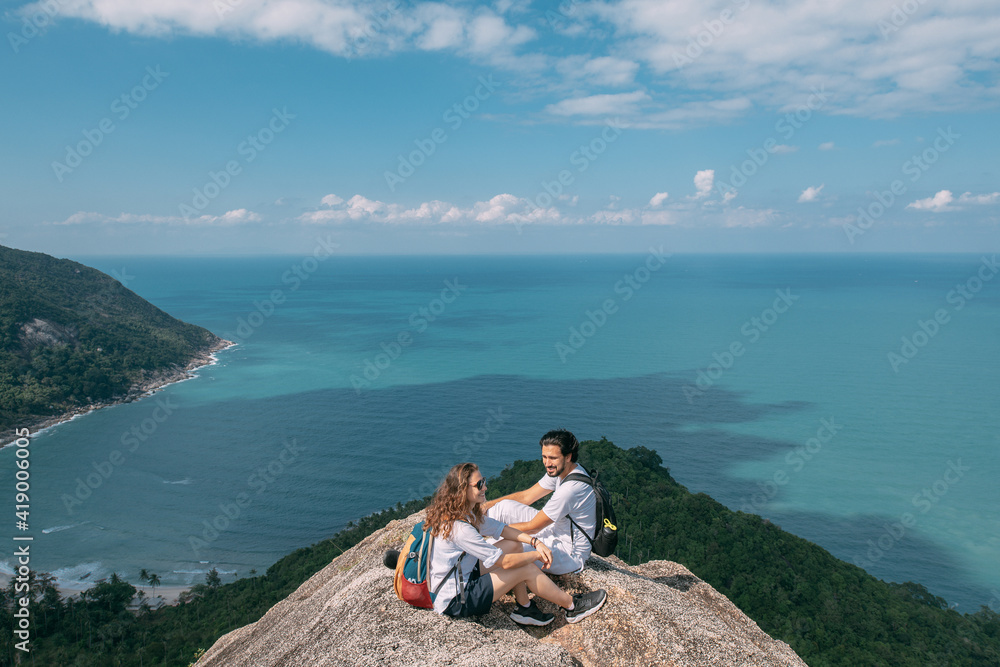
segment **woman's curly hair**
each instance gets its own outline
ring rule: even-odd
[[[475,503],[471,510],[468,508],[467,491],[472,475],[478,470],[478,465],[468,462],[454,465],[437,489],[426,512],[426,521],[435,537],[450,538],[453,522],[459,520],[468,521],[477,528],[483,523],[484,513],[481,503]]]

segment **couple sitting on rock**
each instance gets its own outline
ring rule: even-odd
[[[563,429],[546,432],[540,441],[546,475],[531,488],[486,503],[486,481],[474,463],[461,463],[452,468],[437,490],[425,516],[435,538],[430,564],[428,584],[431,590],[437,590],[433,608],[438,613],[456,617],[484,615],[495,601],[512,589],[517,605],[510,618],[519,624],[544,626],[552,622],[554,615],[541,611],[528,595],[528,590],[564,609],[567,622],[576,623],[601,608],[607,598],[604,589],[575,595],[564,592],[546,575],[580,572],[591,552],[591,544],[581,530],[594,534],[597,500],[592,486],[577,480],[563,482],[570,473],[588,474],[577,462],[579,443],[573,434]],[[540,512],[529,506],[549,493],[553,494]],[[579,529],[572,531],[571,517]]]

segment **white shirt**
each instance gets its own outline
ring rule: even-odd
[[[464,521],[454,521],[449,539],[436,537],[433,543],[428,579],[429,590],[432,592],[464,553],[470,554],[462,559],[461,566],[463,581],[467,583],[475,567],[482,561],[484,569],[492,568],[503,555],[503,551],[485,540],[484,535],[493,538],[500,538],[505,524],[486,515],[478,531],[472,524]],[[442,614],[454,597],[460,594],[458,583],[458,569],[443,583],[434,600],[433,607],[435,612]]]
[[[537,483],[544,488],[553,490],[553,494],[546,503],[542,510],[554,523],[535,534],[552,547],[551,541],[558,542],[559,550],[567,553],[581,568],[590,555],[592,547],[586,536],[582,535],[580,530],[572,526],[568,517],[572,516],[576,523],[592,537],[595,533],[596,515],[596,496],[590,484],[575,480],[565,482],[560,478],[546,475]],[[578,464],[570,474],[577,473],[589,476],[583,467]]]

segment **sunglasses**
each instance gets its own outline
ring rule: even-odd
[[[470,486],[474,486],[478,489],[476,490],[481,490],[486,486],[486,482],[485,478],[481,478],[478,482],[474,484],[470,484]]]

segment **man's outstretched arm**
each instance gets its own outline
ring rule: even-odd
[[[531,521],[513,524],[510,524],[510,527],[529,534],[532,534],[553,523],[553,520],[546,515],[543,511],[539,511]]]
[[[497,503],[502,500],[513,500],[526,505],[531,505],[552,491],[548,489],[546,489],[537,483],[533,486],[520,492],[517,492],[492,500],[486,502],[483,507],[487,510]]]

